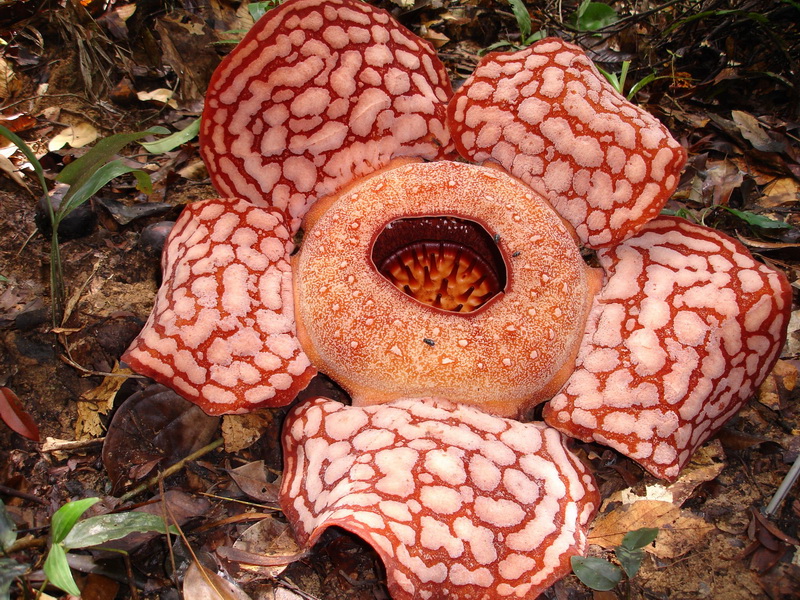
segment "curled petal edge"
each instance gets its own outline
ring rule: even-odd
[[[339,526],[360,536],[377,550],[386,567],[389,590],[394,600],[447,597],[461,600],[510,597],[532,599],[570,571],[570,556],[581,554],[586,546],[586,530],[599,505],[599,494],[590,471],[567,448],[559,432],[541,423],[524,423],[490,415],[471,407],[433,400],[403,400],[379,406],[350,407],[326,398],[314,398],[292,409],[284,426],[284,473],[280,504],[301,545],[311,546],[328,526]]]

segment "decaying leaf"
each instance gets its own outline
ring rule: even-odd
[[[677,520],[681,512],[679,507],[675,506],[672,502],[660,500],[647,500],[643,499],[632,503],[620,505],[609,512],[598,517],[592,525],[588,538],[589,543],[599,545],[605,548],[610,549],[620,545],[624,536],[630,531],[645,527],[661,529],[666,525]]]
[[[656,528],[660,531],[654,547],[647,547],[648,551],[660,557],[675,557],[686,553],[702,541],[706,534],[713,530],[714,526],[690,511],[680,508],[699,485],[717,477],[725,466],[722,446],[718,440],[714,440],[698,450],[677,481],[669,485],[655,484],[646,485],[643,494],[638,494],[629,488],[612,494],[605,502],[589,533],[589,542],[610,549],[620,545],[626,533],[645,527]]]
[[[761,385],[758,391],[758,400],[764,405],[774,411],[778,411],[786,407],[790,401],[795,399],[795,389],[797,385],[798,373],[798,361],[779,360],[770,374]]]
[[[87,122],[81,122],[76,125],[67,127],[58,134],[52,138],[48,144],[49,151],[57,151],[68,145],[74,148],[80,148],[93,142],[99,137],[99,133],[94,126]]]
[[[235,469],[229,471],[231,477],[239,488],[248,496],[261,502],[276,504],[277,505],[279,493],[279,486],[273,481],[271,482],[267,480],[267,474],[264,461],[253,461]]]
[[[224,546],[217,548],[217,554],[221,558],[229,573],[235,573],[237,581],[248,582],[263,579],[270,579],[276,577],[291,563],[308,554],[296,542],[288,524],[270,517],[266,517],[250,527],[242,534],[232,547]]]
[[[715,526],[707,521],[702,517],[684,510],[675,520],[663,525],[653,546],[646,549],[650,552],[661,559],[676,558],[690,552],[693,548],[704,545],[704,540],[707,535],[715,530]]]
[[[800,201],[800,182],[793,178],[784,177],[777,179],[766,185],[762,191],[762,195],[757,201],[760,207],[768,209],[787,203],[795,203]]]
[[[778,152],[782,150],[784,145],[772,139],[759,122],[754,116],[744,111],[734,110],[731,114],[734,121],[738,127],[741,135],[751,143],[753,147],[764,152]]]
[[[224,415],[222,422],[222,433],[226,452],[236,453],[252,445],[264,434],[273,423],[274,413],[270,411],[261,411],[252,413],[239,415]]]
[[[185,575],[183,585],[183,597],[193,600],[250,600],[249,596],[235,584],[225,579],[195,562],[192,562]]]
[[[176,93],[172,90],[165,88],[159,88],[151,91],[143,91],[137,92],[137,97],[140,101],[147,102],[154,102],[160,104],[166,105],[177,110],[178,105],[173,97]]]
[[[207,415],[197,406],[183,399],[170,389],[160,385],[153,385],[140,392],[134,394],[121,405],[110,423],[103,449],[103,462],[116,491],[129,479],[144,477],[156,464],[166,467],[206,445],[216,433],[220,419]]]
[[[92,439],[103,436],[106,431],[101,419],[112,410],[115,396],[126,379],[126,375],[131,375],[132,371],[117,364],[111,375],[106,376],[99,386],[83,394],[77,405],[78,415],[75,425],[75,435],[78,440]]]

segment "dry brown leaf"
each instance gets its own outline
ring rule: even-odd
[[[689,498],[698,486],[717,477],[726,466],[724,450],[721,443],[718,439],[714,439],[697,450],[692,457],[690,463],[682,472],[678,480],[666,488],[672,497],[672,502],[677,506],[681,506]]]
[[[266,517],[245,530],[232,547],[220,546],[216,551],[229,573],[234,574],[237,581],[246,582],[273,578],[280,574],[290,564],[306,555],[308,551],[300,547],[296,541],[289,525],[271,517]]]
[[[29,192],[31,191],[21,174],[19,170],[9,159],[2,155],[0,155],[0,171],[5,173],[16,183],[25,189]]]
[[[226,452],[235,453],[250,446],[260,438],[272,423],[273,417],[270,411],[261,411],[254,413],[239,415],[224,415],[222,423],[222,434]]]
[[[676,558],[689,552],[696,547],[702,545],[706,536],[716,527],[702,518],[687,511],[681,511],[681,515],[673,522],[665,524],[661,529],[653,547],[648,547],[647,551],[660,558]]]
[[[237,586],[195,562],[193,562],[187,570],[183,582],[183,596],[192,600],[250,600],[249,596]]]
[[[82,395],[77,407],[78,411],[78,417],[75,424],[75,435],[77,440],[97,438],[104,435],[105,431],[101,417],[109,413],[113,407],[115,397],[119,389],[126,380],[126,376],[134,374],[130,369],[122,368],[117,364],[112,372],[112,375],[106,376],[100,385]]]
[[[279,484],[267,480],[267,473],[264,461],[260,460],[251,462],[229,471],[232,478],[238,487],[248,496],[263,503],[272,503],[277,505],[279,493]]]
[[[612,548],[620,545],[624,536],[629,532],[645,527],[662,529],[666,525],[672,523],[680,517],[682,511],[670,501],[650,500],[643,499],[629,504],[624,504],[595,519],[588,536],[589,543],[599,545],[605,548]]]
[[[7,62],[4,58],[0,57],[0,99],[8,99],[11,95],[11,83],[15,76],[12,66]]]
[[[172,90],[165,88],[159,88],[148,92],[142,91],[137,93],[137,98],[141,101],[145,102],[150,101],[160,104],[166,105],[177,110],[179,104],[172,98],[175,94],[174,90]]]
[[[52,138],[48,144],[49,151],[56,151],[68,145],[74,148],[80,148],[95,141],[99,137],[99,133],[89,122],[82,122],[66,128]]]
[[[775,180],[764,187],[763,194],[757,201],[759,206],[767,209],[782,205],[789,202],[797,202],[800,198],[800,182],[793,178],[784,177]]]
[[[797,384],[798,372],[797,366],[793,361],[779,360],[776,364],[773,370],[758,389],[758,399],[760,403],[774,411],[778,411],[785,407],[789,399]]]
[[[758,150],[765,152],[778,152],[782,150],[783,145],[773,140],[763,128],[757,118],[750,114],[743,111],[734,110],[731,114],[733,120],[736,124],[742,136],[746,139]]]

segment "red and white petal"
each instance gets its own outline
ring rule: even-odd
[[[475,408],[430,400],[403,400],[381,406],[351,407],[320,397],[293,408],[284,427],[284,475],[280,503],[300,543],[309,547],[328,526],[339,526],[365,539],[380,555],[386,568],[389,590],[394,600],[441,598],[456,600],[495,598],[533,598],[570,571],[570,557],[582,553],[586,545],[586,530],[599,504],[599,494],[589,470],[566,447],[561,433],[540,423],[526,423],[488,415]]]
[[[290,403],[316,373],[297,341],[294,314],[292,277],[289,256],[294,246],[282,213],[276,209],[263,209],[241,199],[214,199],[187,205],[169,236],[162,258],[163,282],[146,325],[122,358],[134,370],[170,387],[211,414],[247,412],[262,406],[280,406]]]
[[[214,73],[205,101],[201,130],[201,151],[214,184],[221,193],[280,208],[289,219],[293,233],[310,205],[317,199],[332,194],[354,180],[386,166],[392,158],[410,156],[433,160],[453,152],[446,126],[446,104],[453,92],[446,71],[430,45],[399,24],[386,12],[358,0],[289,0],[260,19]]]
[[[720,232],[673,217],[662,217],[649,223],[639,234],[615,248],[599,251],[598,256],[608,278],[593,307],[579,354],[576,369],[559,394],[545,407],[544,420],[571,437],[603,443],[634,459],[656,477],[674,480],[695,450],[737,412],[772,369],[783,346],[791,307],[791,289],[785,275],[755,261],[743,245]]]
[[[448,108],[448,123],[459,153],[473,161],[495,161],[550,200],[554,207],[576,230],[583,244],[595,248],[613,245],[632,235],[658,213],[677,186],[680,172],[686,160],[686,152],[655,117],[618,94],[579,47],[556,38],[548,38],[516,53],[493,53],[484,57],[473,74],[454,96]]]

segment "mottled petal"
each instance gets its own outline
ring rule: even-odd
[[[639,234],[617,247],[597,253],[608,279],[592,310],[573,376],[545,409],[544,420],[571,437],[607,444],[633,459],[658,478],[675,479],[694,451],[740,409],[773,367],[784,344],[791,307],[791,289],[784,274],[755,261],[742,244],[717,231],[676,218],[663,217],[649,223]]]
[[[412,156],[433,160],[453,151],[445,124],[446,104],[452,93],[447,73],[431,46],[395,21],[388,13],[356,0],[294,0],[272,9],[260,19],[214,73],[205,101],[201,130],[201,150],[214,185],[222,193],[281,208],[295,232],[303,215],[316,199],[329,195],[358,178],[385,166],[394,157]]]
[[[297,341],[294,317],[292,276],[288,257],[294,246],[282,213],[275,209],[263,209],[239,199],[214,199],[187,205],[172,231],[162,257],[163,284],[158,293],[153,310],[143,330],[122,357],[134,370],[170,387],[211,414],[247,412],[263,406],[281,406],[289,403],[316,373]]]
[[[579,47],[556,38],[547,38],[523,50],[513,53],[493,53],[484,57],[474,73],[456,93],[448,108],[448,123],[459,153],[470,160],[496,162],[550,200],[556,210],[574,226],[584,245],[596,248],[613,245],[632,235],[659,212],[678,184],[678,177],[686,159],[686,152],[655,117],[618,94]]]
[[[444,402],[404,400],[392,404],[359,408],[349,407],[322,397],[297,406],[287,419],[283,439],[285,465],[280,503],[301,544],[312,545],[328,526],[339,526],[360,536],[374,547],[386,566],[389,590],[394,600],[445,598],[464,600],[491,598],[534,598],[571,570],[569,557],[582,553],[586,545],[586,529],[600,501],[592,476],[578,458],[568,451],[559,432],[540,423],[523,423],[489,415],[473,408]]]

